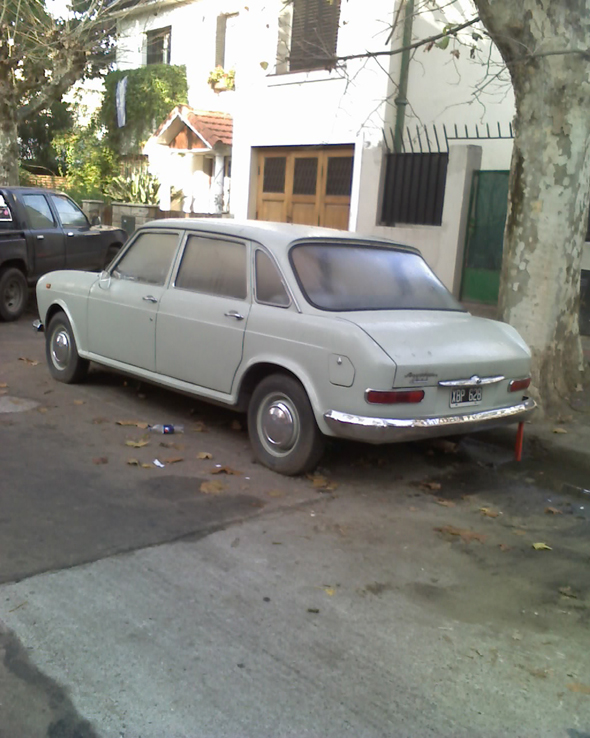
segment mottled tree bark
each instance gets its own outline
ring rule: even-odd
[[[590,45],[590,0],[474,0],[482,21],[499,49],[510,71],[516,100],[515,137],[509,190],[510,196],[504,241],[504,250],[499,305],[500,317],[517,328],[532,349],[534,391],[544,407],[549,411],[571,392],[580,380],[583,367],[578,321],[581,257],[588,219],[588,204],[590,197],[590,85],[588,49]]]

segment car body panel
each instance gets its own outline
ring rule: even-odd
[[[115,278],[117,259],[102,276],[80,272],[52,272],[37,283],[40,317],[45,322],[48,310],[57,304],[65,309],[72,324],[81,356],[150,381],[218,403],[242,408],[243,392],[254,372],[287,371],[299,379],[308,396],[318,425],[322,433],[376,442],[391,442],[424,435],[439,435],[528,418],[535,403],[522,401],[522,393],[509,393],[509,381],[530,376],[530,352],[516,331],[503,323],[476,318],[461,310],[375,310],[334,312],[313,307],[306,299],[289,262],[289,248],[310,238],[397,248],[396,244],[337,231],[285,224],[190,219],[155,221],[138,231],[179,232],[178,250],[165,284],[160,287]],[[188,232],[247,242],[249,254],[250,283],[246,300],[207,294],[174,286]],[[258,247],[268,252],[278,267],[292,300],[287,307],[257,302],[254,287],[254,254]],[[425,393],[421,403],[376,404],[367,401],[367,390],[387,391],[417,388]],[[455,387],[448,382],[481,388],[480,397],[472,405],[451,406]],[[51,283],[51,289],[43,289],[44,280]]]

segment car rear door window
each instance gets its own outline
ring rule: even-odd
[[[231,297],[244,300],[247,295],[247,249],[244,243],[223,240],[196,235],[192,235],[188,237],[175,285],[177,288],[226,297]]]
[[[114,277],[160,286],[164,286],[178,246],[179,237],[178,233],[167,233],[147,232],[139,235],[115,266],[112,273]]]
[[[85,215],[74,202],[65,197],[56,195],[52,195],[52,201],[56,208],[63,227],[88,227],[89,223]]]
[[[38,194],[30,194],[28,195],[23,195],[23,202],[25,206],[28,221],[31,229],[36,230],[51,228],[55,227],[55,222],[48,202],[44,195]]]
[[[283,307],[287,307],[290,303],[290,299],[282,281],[280,274],[276,266],[268,255],[261,250],[257,250],[255,258],[256,274],[256,298],[258,302]]]

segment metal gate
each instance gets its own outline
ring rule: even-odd
[[[496,304],[498,299],[502,258],[504,230],[507,212],[509,171],[481,171],[474,173],[472,184],[461,291],[461,300],[492,304]]]

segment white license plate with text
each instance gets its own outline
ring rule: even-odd
[[[481,403],[482,399],[482,388],[475,386],[473,387],[463,387],[451,390],[450,399],[450,406],[451,408],[476,405]]]

